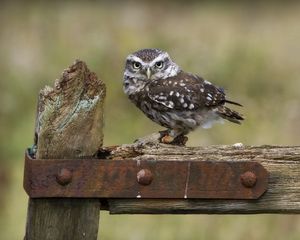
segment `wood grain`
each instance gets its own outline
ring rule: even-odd
[[[133,145],[125,145],[112,149],[109,158],[113,159],[117,159],[130,157],[137,160],[147,159],[151,158],[154,160],[179,160],[183,161],[187,160],[202,161],[206,160],[217,161],[241,161],[248,160],[260,162],[266,168],[269,173],[269,184],[268,189],[264,195],[258,200],[205,200],[191,199],[181,200],[175,199],[171,200],[155,199],[157,200],[143,199],[110,199],[108,200],[110,214],[185,214],[189,213],[193,214],[197,213],[216,214],[245,214],[268,213],[300,213],[300,146],[242,146],[238,147],[234,146],[185,147],[181,147],[161,144],[135,144]]]
[[[59,158],[71,158],[92,157],[100,146],[102,146],[103,138],[102,130],[103,122],[103,105],[105,94],[105,87],[102,81],[98,80],[95,74],[89,71],[85,63],[77,60],[74,64],[64,71],[60,79],[55,82],[54,88],[46,87],[40,92],[39,98],[35,138],[37,149],[36,156],[40,159]],[[100,203],[98,199],[29,199],[26,232],[25,240],[72,240],[87,239],[96,240],[98,232]]]

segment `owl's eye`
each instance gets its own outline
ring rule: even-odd
[[[136,69],[140,69],[141,67],[141,63],[137,62],[133,62],[133,68]]]
[[[155,66],[158,68],[162,68],[164,63],[161,61],[159,61],[155,63]]]

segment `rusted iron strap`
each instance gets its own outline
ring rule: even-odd
[[[146,160],[118,160],[96,159],[48,160],[40,160],[32,159],[27,153],[25,157],[24,188],[31,198],[47,198],[56,197],[79,198],[192,198],[215,199],[257,199],[266,191],[268,183],[268,173],[260,163],[252,161],[232,161],[228,162],[212,161],[176,161],[166,161],[152,159]]]

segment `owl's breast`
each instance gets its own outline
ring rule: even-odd
[[[124,76],[123,87],[123,89],[124,93],[130,97],[131,95],[135,95],[142,91],[146,84],[147,83],[143,80],[132,77],[126,76]]]

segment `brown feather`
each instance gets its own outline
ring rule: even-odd
[[[243,116],[239,113],[224,106],[219,106],[217,109],[217,114],[223,118],[232,122],[239,124],[241,124],[241,121],[244,120]]]

